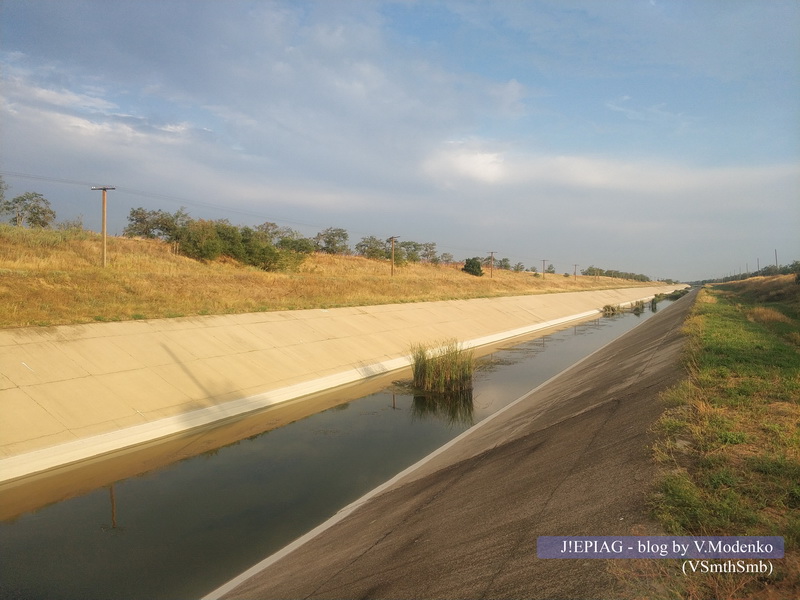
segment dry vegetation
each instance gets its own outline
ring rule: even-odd
[[[392,278],[389,263],[352,256],[313,254],[294,272],[266,272],[228,260],[203,263],[174,254],[168,244],[158,241],[112,237],[108,238],[108,267],[100,268],[101,236],[88,231],[33,230],[0,225],[0,328],[107,321],[377,304],[516,295],[639,286],[651,284],[619,279],[548,275],[543,279],[528,273],[494,270],[493,276],[474,277],[461,271],[459,265],[411,264],[396,268]]]

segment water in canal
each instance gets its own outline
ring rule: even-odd
[[[485,418],[651,316],[650,309],[638,316],[631,313],[584,322],[544,337],[516,343],[479,359],[483,365],[475,377],[472,408],[455,415],[436,413],[426,402],[395,386],[349,401],[286,425],[172,464],[18,516],[0,523],[0,598],[84,599],[147,598],[199,598],[330,517],[337,511]]]

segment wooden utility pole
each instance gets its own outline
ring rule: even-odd
[[[90,189],[95,190],[102,190],[102,266],[106,268],[107,262],[107,230],[106,226],[107,220],[107,190],[115,190],[116,188],[112,186],[97,186]]]
[[[394,275],[395,257],[395,241],[397,238],[397,236],[393,236],[388,239],[391,243],[391,273],[392,277]]]
[[[547,259],[542,259],[543,268],[542,269],[542,277],[544,280],[545,276],[545,264]]]
[[[493,278],[493,271],[494,255],[495,251],[490,251],[490,278]]]

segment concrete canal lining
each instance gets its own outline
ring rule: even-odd
[[[485,345],[597,314],[603,305],[623,305],[673,291],[676,286],[653,286],[610,290],[346,308],[291,311],[9,330],[0,331],[0,483],[176,434],[330,388],[407,366],[409,349],[414,344],[432,344],[454,338],[469,348]]]

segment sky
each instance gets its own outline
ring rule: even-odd
[[[8,185],[7,198],[31,191],[44,194],[62,221],[81,217],[87,229],[101,230],[101,194],[89,187],[109,184],[108,232],[121,235],[132,207],[175,211],[184,206],[193,218],[224,219],[243,227],[271,221],[311,237],[330,226],[347,230],[351,247],[366,236],[432,243],[457,259],[490,254],[541,269],[543,260],[563,273],[592,266],[686,281],[728,276],[800,257],[800,3],[795,0],[291,0],[0,0],[0,174]]]

